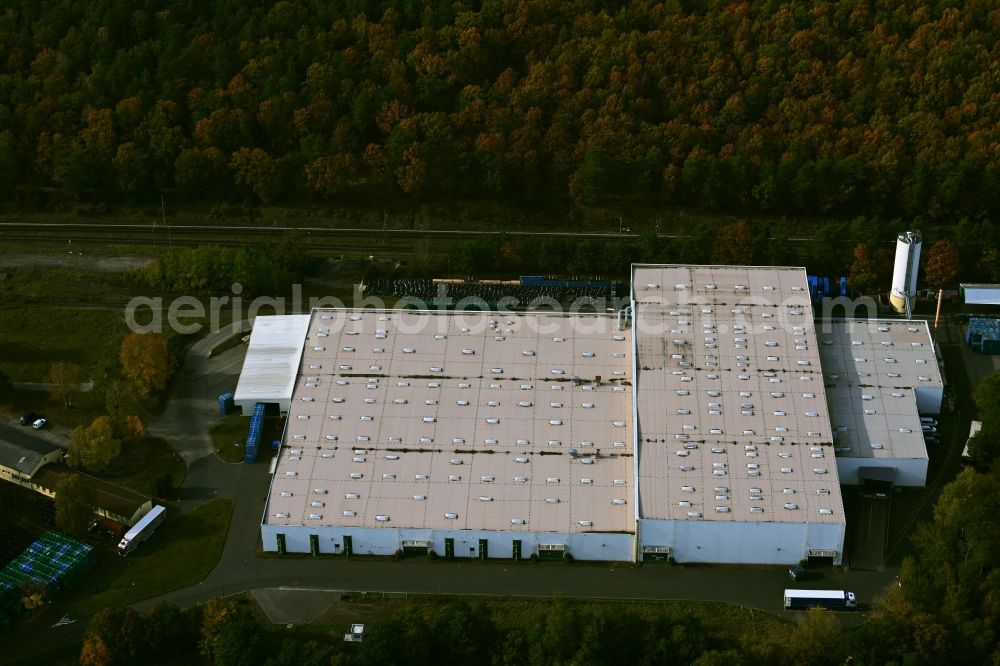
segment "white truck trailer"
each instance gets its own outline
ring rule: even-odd
[[[163,506],[157,505],[126,532],[118,546],[118,552],[120,556],[126,556],[130,553],[143,541],[149,537],[166,518],[166,510]]]
[[[784,606],[786,610],[805,610],[810,608],[817,607],[833,610],[856,610],[856,598],[853,592],[838,590],[808,590],[784,589]]]

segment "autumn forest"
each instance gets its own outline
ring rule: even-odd
[[[741,2],[561,0],[389,0],[222,2],[146,0],[43,3],[11,0],[0,17],[0,182],[23,205],[44,205],[54,198],[95,201],[146,201],[168,191],[192,201],[265,202],[475,198],[591,204],[634,199],[739,214],[769,213],[904,216],[946,221],[964,216],[981,219],[1000,212],[1000,9],[988,1]]]

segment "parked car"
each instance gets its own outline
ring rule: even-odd
[[[934,426],[927,425],[923,425],[921,430],[925,433],[929,434],[933,434],[938,432],[938,429]]]
[[[796,582],[805,580],[809,580],[813,578],[813,572],[799,565],[795,565],[789,568],[788,572],[791,579]]]
[[[921,417],[920,420],[921,424],[926,425],[937,426],[938,422],[935,418],[929,417]]]
[[[25,426],[32,424],[36,420],[41,417],[32,411],[30,411],[19,417],[18,421],[20,425]]]
[[[46,418],[40,418],[35,420],[32,425],[34,429],[40,429],[44,428],[47,422]]]

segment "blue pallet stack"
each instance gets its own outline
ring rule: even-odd
[[[234,400],[234,396],[232,392],[226,392],[218,396],[219,408],[221,415],[228,415],[232,413],[235,407]]]
[[[972,317],[969,321],[966,341],[969,347],[975,351],[989,355],[1000,354],[1000,319]]]
[[[250,422],[250,428],[246,444],[245,455],[245,462],[250,463],[255,462],[257,453],[257,446],[264,419],[264,403],[257,403],[253,410]]]

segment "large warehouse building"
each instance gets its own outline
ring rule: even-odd
[[[257,318],[236,396],[247,414],[256,402],[277,403],[288,416],[261,529],[266,551],[392,555],[398,551],[460,557],[563,558],[623,561],[673,559],[684,562],[793,563],[811,557],[841,562],[846,524],[839,484],[856,483],[861,467],[893,467],[901,485],[920,485],[927,469],[917,412],[936,413],[940,406],[940,376],[925,323],[897,321],[856,323],[864,337],[844,323],[827,326],[817,339],[805,272],[801,268],[637,265],[633,269],[631,306],[613,316],[540,313],[317,309],[309,315]],[[892,342],[899,366],[920,364],[918,370],[861,381],[869,370],[843,364],[864,345],[874,367],[890,363],[885,342]]]
[[[642,552],[666,548],[678,562],[793,563],[814,555],[840,561],[846,526],[810,303],[805,269],[671,266],[635,266],[632,285],[637,375],[639,534]]]
[[[634,553],[632,406],[630,332],[618,331],[613,317],[361,310],[341,311],[318,310],[313,312],[262,531],[266,550],[392,554],[401,549],[467,557],[527,557],[532,554],[629,561]]]

